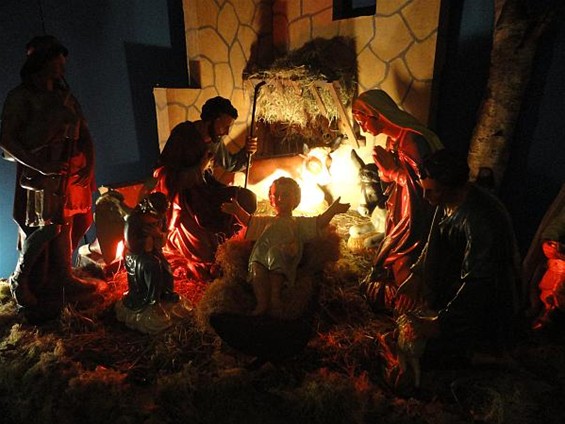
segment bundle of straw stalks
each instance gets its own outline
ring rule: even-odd
[[[248,76],[249,80],[263,80],[267,84],[261,88],[257,100],[257,118],[268,124],[284,124],[288,138],[293,134],[305,134],[308,139],[312,137],[312,127],[327,126],[335,122],[340,116],[338,107],[326,83],[339,82],[337,93],[344,108],[351,104],[356,89],[357,73],[356,57],[353,39],[344,37],[335,37],[331,39],[316,38],[298,49],[290,52],[285,56],[278,59],[267,69],[260,70]],[[326,119],[319,120],[320,116]]]

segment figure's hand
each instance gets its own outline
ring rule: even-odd
[[[258,145],[258,141],[257,137],[249,137],[249,135],[246,139],[245,149],[248,154],[253,154],[257,152]]]
[[[236,198],[231,198],[230,201],[222,203],[220,207],[220,210],[225,213],[230,214],[236,217],[237,219],[242,225],[247,226],[252,215],[248,213],[238,202]]]
[[[341,197],[338,197],[332,204],[331,206],[330,206],[335,213],[335,214],[344,213],[348,211],[350,207],[350,203],[341,203],[340,201]]]
[[[221,211],[228,214],[236,215],[238,211],[242,208],[240,204],[238,203],[236,199],[232,198],[229,202],[225,202],[221,204]]]
[[[47,176],[60,175],[67,173],[69,168],[69,163],[62,161],[52,161],[46,163],[39,169],[40,173]]]
[[[212,168],[214,160],[214,156],[213,152],[209,151],[207,151],[203,157],[200,163],[200,169],[203,174],[207,169],[208,169]]]
[[[91,166],[86,166],[79,170],[76,174],[77,178],[76,180],[76,184],[80,186],[85,187],[90,183],[92,175],[92,170]]]
[[[378,145],[373,148],[373,159],[380,171],[382,176],[386,177],[393,171],[397,168],[397,165],[393,154],[381,146]]]
[[[413,313],[401,314],[397,319],[397,324],[405,339],[404,341],[409,343],[418,340],[433,338],[438,337],[440,333],[439,321],[437,315],[431,315],[427,316],[417,315]]]

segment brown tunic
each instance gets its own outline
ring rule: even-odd
[[[8,136],[12,143],[16,143],[27,152],[35,155],[38,160],[46,162],[64,160],[70,164],[69,177],[45,177],[18,162],[14,207],[14,218],[21,228],[42,226],[79,213],[91,214],[92,193],[95,188],[93,173],[93,143],[79,104],[68,90],[57,87],[52,91],[42,90],[30,84],[23,83],[8,93],[2,114],[2,141]],[[30,190],[21,187],[22,174],[42,178],[43,190]],[[78,184],[78,172],[86,169],[89,175],[86,184]]]

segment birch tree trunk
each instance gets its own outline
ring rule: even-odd
[[[471,171],[471,180],[475,180],[480,167],[492,168],[495,178],[496,190],[500,185],[508,160],[511,142],[523,97],[530,78],[538,40],[557,13],[557,6],[561,0],[546,1],[534,0],[495,0],[495,23],[490,67],[486,93],[483,99],[476,126],[470,143],[468,160]],[[545,3],[543,8],[540,3]]]

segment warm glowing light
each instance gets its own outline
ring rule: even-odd
[[[273,181],[281,177],[291,177],[290,173],[284,170],[280,169],[276,169],[273,173],[259,182],[255,184],[251,184],[247,187],[256,194],[258,200],[268,200],[269,192],[270,187]]]
[[[302,174],[305,179],[311,179],[315,180],[316,184],[321,186],[325,186],[331,182],[331,176],[329,170],[333,159],[328,148],[314,148],[309,152],[304,161]]]
[[[251,184],[247,187],[254,192],[259,200],[268,200],[269,189],[273,181],[281,177],[289,177],[295,179],[301,188],[301,202],[295,212],[304,215],[316,214],[322,211],[326,206],[324,192],[321,187],[327,185],[330,181],[331,177],[329,173],[328,166],[331,160],[326,149],[321,148],[317,148],[310,151],[308,155],[299,155],[294,163],[293,169],[285,169],[277,168],[270,174],[256,184]]]
[[[303,174],[302,178],[296,179],[301,188],[301,201],[297,209],[298,212],[303,215],[316,214],[325,209],[324,194],[321,188],[317,185],[315,180],[309,179]]]
[[[256,194],[258,200],[268,200],[269,187],[274,180],[282,176],[294,178],[300,185],[302,192],[302,201],[295,212],[304,215],[312,215],[322,212],[327,206],[328,197],[335,199],[341,196],[341,202],[350,203],[352,209],[357,209],[363,201],[361,193],[361,187],[359,179],[359,171],[351,157],[351,152],[354,147],[350,144],[344,144],[332,152],[327,148],[314,148],[306,155],[297,155],[292,161],[284,160],[271,162],[268,166],[273,166],[273,171],[260,181],[254,184],[249,184],[248,188]],[[373,144],[367,143],[367,145],[355,149],[357,153],[366,164],[372,163]],[[236,176],[234,183],[238,185],[243,185],[243,174]],[[283,170],[283,163],[287,163],[287,167]]]
[[[332,161],[329,169],[330,179],[327,188],[334,198],[341,197],[341,202],[350,203],[352,209],[356,209],[363,201],[361,193],[361,187],[359,179],[359,171],[355,165],[351,157],[352,146],[346,143],[331,153]],[[366,146],[355,149],[357,153],[365,163],[372,163],[372,146]]]
[[[118,244],[116,250],[116,254],[115,258],[118,260],[124,259],[123,258],[124,246],[124,242],[122,239]]]

